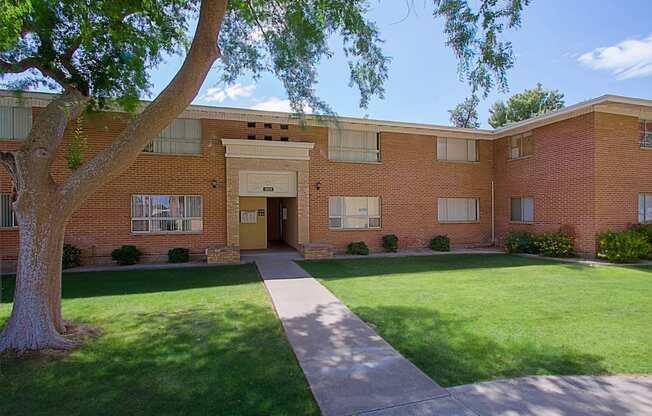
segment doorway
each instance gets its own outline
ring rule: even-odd
[[[272,198],[267,198],[267,232],[268,248],[280,249],[290,247],[294,249],[298,249],[298,222],[297,199],[293,197],[274,197]]]

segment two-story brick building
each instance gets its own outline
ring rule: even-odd
[[[580,253],[593,255],[597,232],[652,220],[652,101],[613,96],[605,96],[494,131],[343,117],[330,125],[309,116],[302,124],[289,114],[241,109],[191,106],[151,143],[128,170],[89,198],[68,223],[66,241],[83,249],[86,263],[109,262],[111,250],[124,244],[137,245],[149,261],[163,260],[171,247],[187,247],[195,257],[218,262],[238,261],[240,250],[265,249],[273,242],[284,242],[311,257],[323,255],[325,250],[342,250],[351,241],[364,241],[373,249],[379,249],[383,234],[398,234],[401,247],[424,247],[432,236],[446,233],[454,246],[489,246],[500,240],[508,230],[555,231],[562,225],[574,228]],[[32,118],[53,98],[48,94],[24,93],[19,100],[11,92],[0,92],[0,150],[16,149],[31,127]],[[12,184],[6,172],[0,172],[0,256],[4,270],[14,267],[18,245],[17,225],[11,212]],[[108,144],[124,126],[127,115],[117,112],[86,116],[82,123],[86,159]],[[56,181],[70,174],[65,161],[66,142],[52,171]],[[69,143],[75,123],[65,137]]]

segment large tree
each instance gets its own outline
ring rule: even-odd
[[[450,116],[450,121],[454,126],[464,128],[477,128],[480,126],[477,108],[479,101],[478,95],[473,95],[470,97],[466,98],[463,102],[458,104],[451,110],[449,110]]]
[[[488,121],[492,127],[497,128],[513,123],[531,118],[552,111],[560,109],[564,107],[564,94],[556,90],[545,90],[540,82],[534,89],[530,89],[514,95],[508,99],[507,103],[498,100],[490,109],[490,117]]]
[[[59,95],[35,116],[31,132],[16,152],[0,152],[0,159],[13,181],[17,195],[14,207],[19,226],[20,247],[12,315],[0,335],[0,351],[71,347],[61,317],[61,255],[66,222],[87,197],[125,170],[137,158],[144,146],[192,102],[214,63],[219,60],[222,80],[231,83],[246,72],[256,77],[269,71],[282,81],[294,110],[301,114],[306,106],[332,116],[331,108],[315,94],[319,61],[330,56],[329,39],[338,38],[349,61],[350,83],[360,91],[360,106],[365,107],[373,96],[382,97],[388,61],[376,25],[367,18],[368,0],[203,0],[117,0],[0,0],[0,76],[17,88],[23,89],[40,85],[59,90]],[[500,39],[504,29],[519,26],[522,10],[529,0],[493,1],[433,0],[434,15],[443,19],[447,43],[459,59],[459,71],[477,92],[506,87],[506,71],[513,65],[511,45]],[[50,173],[67,125],[87,110],[120,107],[133,113],[123,131],[118,132],[113,142],[59,183]],[[150,104],[139,104],[138,97],[149,92],[148,72],[168,53],[185,53],[185,60],[175,77]],[[186,38],[187,28],[197,22],[192,41]]]

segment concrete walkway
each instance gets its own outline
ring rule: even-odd
[[[455,402],[447,391],[438,385],[394,349],[336,298],[333,294],[292,261],[292,254],[272,257],[263,256],[254,260],[269,292],[287,335],[322,413],[326,416],[350,415],[381,410],[442,397],[442,408],[462,408],[461,404]],[[444,412],[443,414],[469,414]]]
[[[292,260],[301,259],[297,254],[291,253],[256,254],[244,259],[255,263],[271,296],[288,338],[323,415],[327,416],[354,415],[385,416],[426,416],[435,415],[458,416],[522,415],[553,416],[652,415],[652,377],[531,377],[482,383],[445,389],[441,387],[401,355],[353,313],[329,291]]]

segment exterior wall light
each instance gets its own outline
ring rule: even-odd
[[[213,179],[211,182],[211,184],[213,188],[217,188],[219,184],[218,180],[217,179]]]
[[[319,190],[320,190],[321,186],[321,181],[318,180],[315,185],[316,189]]]

